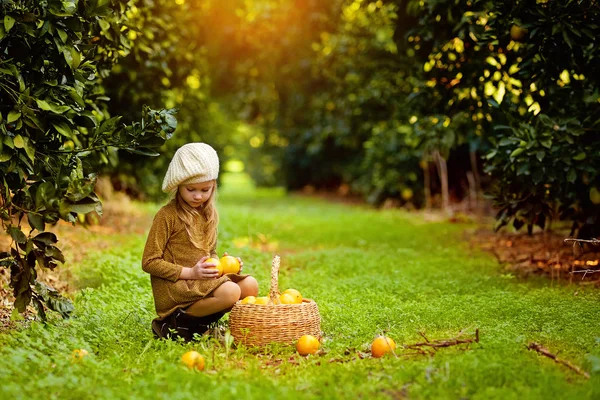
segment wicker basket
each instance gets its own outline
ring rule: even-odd
[[[230,331],[236,342],[248,345],[264,345],[272,342],[291,343],[302,336],[308,334],[317,337],[321,336],[320,323],[320,315],[316,302],[310,299],[305,299],[299,304],[280,304],[279,297],[278,278],[280,263],[280,256],[274,256],[271,273],[270,302],[266,305],[242,304],[239,300],[232,309],[229,318]]]

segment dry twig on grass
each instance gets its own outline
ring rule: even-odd
[[[447,339],[441,339],[430,341],[422,332],[418,333],[427,341],[411,344],[403,345],[403,347],[409,349],[418,350],[422,347],[430,347],[434,349],[453,346],[468,343],[479,342],[479,329],[475,329],[475,338],[460,339],[462,332],[455,338]]]
[[[534,350],[540,354],[552,359],[556,362],[565,366],[588,379],[590,378],[590,375],[579,367],[566,360],[560,359],[554,354],[551,353],[545,348],[539,344],[534,342],[530,342],[528,346],[528,350]]]

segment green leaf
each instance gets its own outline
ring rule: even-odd
[[[7,152],[6,150],[2,150],[4,151],[0,152],[0,163],[6,162],[10,160],[12,158],[12,154]]]
[[[147,156],[156,157],[154,156],[159,156],[160,154],[154,151],[148,149],[140,148],[126,148],[124,149],[134,154],[137,154]]]
[[[536,152],[536,157],[538,160],[538,161],[542,162],[545,156],[545,151],[543,150],[538,150],[540,151]]]
[[[10,235],[15,242],[23,244],[27,242],[27,238],[20,228],[12,226],[8,229],[9,236]]]
[[[566,30],[563,30],[562,33],[564,39],[568,46],[572,49],[573,47],[572,43],[567,33],[566,34]]]
[[[62,17],[66,17],[73,16],[77,10],[77,4],[78,0],[59,0],[57,1],[51,2],[49,9],[50,13],[56,16]]]
[[[540,142],[541,145],[549,149],[552,147],[552,139],[550,138],[546,138],[548,139],[541,139]]]
[[[45,228],[45,223],[43,218],[40,214],[36,214],[32,212],[31,212],[27,215],[30,226],[34,228],[40,232],[44,232]],[[35,242],[35,237],[34,240]]]
[[[103,121],[99,128],[97,129],[96,134],[112,134],[115,130],[119,122],[122,117],[120,116],[116,116],[118,117],[113,117],[107,120]]]
[[[55,103],[51,103],[44,100],[39,99],[36,99],[37,106],[41,109],[45,111],[50,111],[56,114],[62,114],[67,111],[71,109],[69,106],[65,105],[59,105]]]
[[[97,201],[90,200],[86,200],[76,203],[71,202],[63,198],[60,205],[60,213],[65,219],[68,213],[74,212],[80,214],[86,214],[93,211],[97,211],[98,208],[101,207],[101,202]]]
[[[577,161],[580,161],[585,159],[586,157],[586,153],[584,152],[580,152],[580,153],[574,156],[573,159]]]
[[[56,31],[58,34],[60,38],[63,43],[66,43],[68,39],[68,35],[63,29],[57,28]]]
[[[511,159],[512,158],[514,158],[523,152],[525,149],[521,147],[520,147],[516,149],[510,154]]]
[[[58,241],[57,237],[54,233],[50,232],[43,232],[36,235],[33,239],[34,243],[37,245],[41,248],[50,245],[56,244]]]
[[[5,15],[4,18],[4,27],[7,34],[10,30],[11,30],[15,23],[15,19],[11,16],[9,15]]]
[[[577,177],[577,174],[575,169],[571,168],[568,173],[567,176],[567,178],[568,182],[573,183],[574,183]]]
[[[40,208],[47,204],[49,204],[55,196],[56,190],[54,184],[50,182],[44,182],[39,185],[36,191],[35,198],[35,203],[37,208]]]
[[[60,121],[61,122],[53,122],[52,125],[60,134],[68,138],[72,138],[72,130],[68,124],[64,122]]]
[[[27,155],[32,162],[34,162],[36,150],[34,144],[33,146],[30,139],[26,137],[25,139],[24,137],[24,142],[25,146],[24,147]]]
[[[14,137],[13,142],[15,147],[21,149],[25,147],[25,142],[23,137],[19,134],[18,134]]]
[[[10,112],[9,112],[7,120],[8,123],[11,123],[17,120],[21,117],[21,112],[16,111],[12,111]]]

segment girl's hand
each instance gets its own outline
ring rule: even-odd
[[[205,256],[192,267],[194,279],[216,279],[219,274],[218,270],[215,264],[211,262],[207,263],[205,262],[210,256]]]
[[[239,273],[241,273],[243,268],[243,262],[240,257],[236,257],[236,258],[238,261],[240,265],[240,268]],[[228,256],[228,254],[229,253],[225,252],[223,253],[223,257]]]

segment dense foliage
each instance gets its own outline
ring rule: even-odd
[[[100,80],[109,75],[112,67],[131,47],[128,23],[131,11],[129,1],[111,0],[90,0],[32,1],[4,1],[0,3],[3,18],[0,27],[0,128],[3,136],[0,145],[0,216],[3,228],[13,240],[12,249],[0,254],[0,265],[10,269],[16,309],[22,312],[31,301],[44,319],[44,304],[66,316],[72,311],[72,305],[52,289],[36,281],[36,266],[52,269],[65,260],[57,245],[58,238],[45,227],[60,220],[76,223],[84,214],[94,211],[101,213],[101,203],[94,191],[97,171],[112,158],[118,148],[142,155],[157,155],[153,149],[162,145],[172,134],[176,126],[173,110],[155,110],[141,106],[141,120],[124,125],[120,116],[111,116],[107,111],[107,98]]]
[[[599,112],[598,47],[600,8],[597,1],[550,2],[441,0],[419,1],[347,1],[326,3],[309,1],[298,3],[279,1],[246,2],[228,16],[239,35],[227,35],[235,51],[217,53],[228,61],[219,63],[235,83],[224,87],[230,96],[234,93],[243,117],[260,130],[249,142],[257,154],[250,163],[262,160],[262,172],[279,171],[271,176],[290,187],[351,185],[352,189],[377,204],[389,197],[427,205],[438,195],[437,205],[447,206],[450,198],[460,199],[484,186],[499,208],[497,229],[511,221],[515,228],[539,226],[544,228],[549,220],[567,219],[580,223],[597,223],[599,206],[598,149]],[[252,168],[259,181],[269,182]]]
[[[499,210],[497,229],[511,222],[515,228],[546,227],[551,220],[567,219],[579,224],[598,224],[600,199],[598,136],[600,6],[596,0],[569,1],[405,0],[376,1],[205,0],[8,0],[0,2],[0,115],[3,224],[16,243],[11,253],[2,253],[2,265],[12,268],[19,309],[37,298],[30,289],[35,283],[35,264],[52,267],[62,259],[54,237],[45,232],[45,224],[62,219],[75,222],[81,214],[98,209],[99,202],[93,191],[96,171],[112,174],[114,184],[137,196],[159,197],[160,182],[173,151],[187,141],[208,141],[219,151],[222,162],[238,158],[260,185],[285,185],[289,190],[307,186],[344,189],[378,204],[390,199],[397,204],[447,208],[452,200],[476,204],[483,188],[492,196]],[[178,107],[178,134],[168,141],[175,127],[174,111],[153,111]],[[139,154],[155,154],[155,149],[165,156],[149,160]],[[22,230],[24,218],[33,229],[28,234]]]

